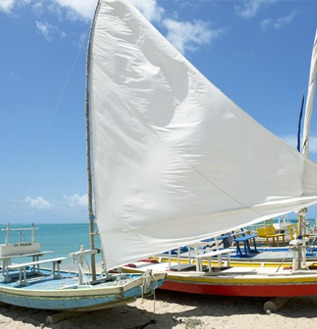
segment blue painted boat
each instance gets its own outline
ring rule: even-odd
[[[64,311],[89,311],[112,307],[124,304],[130,302],[143,295],[151,293],[164,282],[164,275],[154,274],[148,283],[148,287],[144,290],[143,289],[146,285],[146,276],[129,274],[108,275],[109,277],[101,277],[93,282],[91,282],[89,276],[86,277],[87,283],[83,284],[78,284],[78,274],[61,271],[60,278],[53,278],[51,270],[45,270],[41,269],[41,276],[29,269],[27,275],[27,280],[28,284],[20,284],[18,280],[12,280],[7,283],[4,277],[0,277],[0,302],[23,307]]]
[[[242,227],[255,224],[275,216],[301,209],[299,216],[304,217],[306,207],[317,204],[317,166],[281,141],[252,119],[210,82],[163,38],[127,0],[100,0],[93,20],[91,37],[88,44],[86,94],[88,193],[89,199],[90,249],[71,254],[79,268],[76,284],[67,283],[68,276],[59,270],[61,258],[50,259],[53,269],[49,277],[49,282],[66,282],[50,288],[42,287],[42,259],[33,259],[29,263],[12,264],[6,259],[0,289],[1,300],[14,304],[34,307],[75,310],[91,310],[124,303],[145,293],[150,293],[164,281],[165,274],[154,274],[154,268],[149,268],[149,263],[141,261],[143,276],[135,277],[117,275],[104,270],[100,277],[96,276],[94,236],[96,223],[100,235],[104,264],[109,269],[119,268],[127,264],[128,271],[140,270],[134,261],[197,242]],[[303,264],[302,241],[298,238],[296,247],[300,249],[297,264],[283,273],[247,270],[232,271],[229,264],[213,268],[208,261],[216,255],[220,264],[222,251],[197,255],[196,270],[173,272],[165,264],[150,264],[167,275],[165,289],[196,293],[218,294],[228,296],[292,296],[317,295],[317,272]],[[82,269],[84,258],[89,255],[91,259],[91,277],[87,278]],[[208,262],[207,268],[202,262],[205,257]],[[37,273],[38,277],[29,274],[29,270]],[[37,252],[29,249],[29,256]]]
[[[165,275],[149,272],[144,275],[136,274],[111,274],[105,270],[95,277],[83,265],[87,263],[86,256],[96,255],[97,250],[85,250],[82,245],[80,250],[69,255],[78,267],[78,271],[68,271],[59,269],[62,263],[68,257],[46,258],[50,252],[41,251],[39,243],[35,241],[35,228],[33,224],[31,228],[11,228],[9,224],[6,229],[6,236],[5,243],[0,246],[1,273],[0,278],[0,302],[23,307],[65,311],[89,311],[112,307],[130,302],[141,296],[152,294],[155,289],[164,283]],[[17,243],[9,243],[9,233],[15,230],[19,230],[21,235],[26,236],[26,231],[32,231],[32,238],[28,241],[24,241]],[[45,264],[52,264],[52,269],[40,267]]]
[[[83,248],[69,255],[78,266],[78,272],[74,273],[61,271],[60,266],[66,257],[47,259],[47,252],[41,250],[34,237],[34,224],[32,228],[32,237],[29,242],[23,240],[18,243],[10,243],[9,238],[11,229],[9,224],[6,230],[6,242],[0,246],[0,302],[29,308],[70,311],[88,311],[111,307],[129,302],[138,297],[150,294],[164,282],[165,274],[155,274],[150,271],[144,275],[110,274],[109,270],[103,267],[98,276],[97,273],[95,256],[98,252],[94,240],[96,230],[100,236],[102,247],[103,263],[111,266],[111,262],[105,261],[105,255],[116,264],[124,264],[126,260],[135,256],[134,247],[120,248],[122,241],[118,238],[106,251],[106,234],[114,235],[113,229],[115,219],[108,215],[107,210],[98,206],[94,209],[93,204],[97,202],[97,196],[101,194],[100,187],[108,193],[112,191],[112,187],[106,184],[102,186],[102,179],[100,171],[91,169],[96,169],[100,163],[99,158],[109,151],[101,147],[98,138],[91,138],[91,130],[94,136],[104,135],[103,126],[93,126],[90,119],[95,115],[96,107],[100,109],[102,101],[96,101],[96,96],[90,99],[90,95],[95,93],[96,85],[98,89],[100,80],[91,78],[99,64],[104,65],[95,55],[100,43],[98,36],[105,28],[102,21],[102,14],[100,8],[107,6],[106,1],[100,1],[97,6],[88,43],[86,67],[87,71],[86,86],[86,127],[88,182],[88,204],[90,247],[87,251]],[[90,257],[90,271],[86,272],[84,268],[86,257]],[[42,269],[45,264],[52,264],[52,270]],[[90,147],[94,147],[94,155],[97,159],[92,159]]]

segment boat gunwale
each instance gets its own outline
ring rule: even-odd
[[[36,283],[32,284],[33,288],[29,285],[25,286],[17,285],[19,286],[7,286],[6,287],[7,283],[0,283],[0,292],[20,296],[24,296],[51,297],[55,297],[59,298],[65,296],[69,297],[72,296],[76,297],[81,296],[99,296],[107,294],[107,295],[114,294],[112,295],[120,294],[124,293],[136,287],[142,286],[144,282],[144,276],[141,275],[144,273],[130,273],[134,275],[139,274],[141,276],[128,281],[122,285],[112,286],[106,286],[106,282],[91,286],[82,286],[82,289],[78,284],[76,289],[72,288],[62,287],[49,290],[50,289],[36,289]],[[166,273],[153,273],[154,278],[150,282],[156,282],[162,280],[166,277]],[[51,280],[58,281],[64,279],[55,279],[51,278]]]

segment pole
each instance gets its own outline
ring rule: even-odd
[[[93,202],[93,186],[92,179],[91,156],[91,142],[90,119],[89,91],[90,79],[89,80],[90,67],[91,41],[92,34],[92,30],[96,19],[96,14],[98,10],[100,5],[100,0],[98,3],[93,20],[90,30],[88,43],[87,47],[86,62],[86,69],[85,104],[86,126],[86,149],[87,163],[88,185],[88,205],[89,225],[90,247],[91,250],[95,250],[95,234],[94,225]],[[95,254],[91,252],[91,264],[92,280],[96,280],[96,269]]]
[[[315,36],[313,48],[311,61],[310,72],[308,87],[307,99],[305,113],[304,124],[303,137],[302,154],[306,157],[308,158],[309,154],[309,145],[310,125],[311,119],[314,99],[316,83],[317,61],[317,29],[316,31],[316,35]]]
[[[89,95],[88,88],[88,76],[89,64],[86,64],[86,99],[85,103],[86,111],[86,142],[87,144],[86,149],[87,163],[88,185],[88,204],[89,226],[90,247],[91,251],[95,249],[94,236],[94,217],[93,212],[92,189],[92,181],[91,158],[91,150],[90,131],[89,108],[88,99]],[[95,255],[91,253],[91,262],[92,280],[96,280],[96,272]],[[88,49],[91,48],[89,44]]]
[[[303,208],[299,211],[298,216],[298,235],[297,239],[298,243],[297,247],[298,249],[298,269],[302,269],[302,263],[304,258],[303,256],[303,252],[305,247],[305,243],[303,239],[304,231],[303,227],[307,211],[307,208]],[[303,264],[304,266],[306,265],[304,264]]]
[[[317,29],[316,31],[312,54],[309,79],[307,99],[304,122],[303,140],[302,153],[304,157],[308,158],[309,154],[309,145],[310,125],[315,92],[316,82],[317,58]],[[298,216],[298,249],[298,268],[302,270],[303,248],[303,227],[306,215],[307,209],[308,208],[304,208],[299,211]]]

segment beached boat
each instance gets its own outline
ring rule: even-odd
[[[317,295],[317,277],[316,264],[307,262],[305,250],[307,241],[303,235],[303,223],[308,207],[316,203],[316,175],[317,165],[309,160],[306,153],[301,154],[284,143],[253,120],[215,87],[140,16],[132,19],[126,11],[121,16],[123,22],[115,21],[118,27],[124,25],[124,33],[116,33],[116,50],[120,58],[111,62],[119,61],[123,66],[122,75],[109,80],[126,95],[121,100],[120,115],[124,115],[124,121],[113,115],[111,121],[114,131],[129,124],[134,136],[125,144],[127,148],[116,163],[121,167],[125,167],[126,172],[116,191],[124,194],[124,200],[110,208],[111,212],[125,218],[124,225],[130,228],[128,221],[131,217],[138,217],[141,223],[150,217],[153,223],[145,228],[121,229],[131,243],[137,235],[142,236],[144,244],[139,246],[140,261],[128,263],[119,270],[141,272],[151,270],[167,272],[167,280],[161,288],[183,292],[232,296],[282,297]],[[298,213],[299,229],[298,236],[291,241],[293,257],[291,264],[275,263],[233,266],[230,256],[232,249],[228,248],[206,250],[201,248],[212,235],[216,238],[220,235],[294,211]],[[182,246],[199,247],[193,257],[188,256],[184,259],[177,255],[173,262],[171,258],[162,256],[162,252],[179,248]],[[312,59],[311,81],[316,81],[317,39],[316,35]],[[153,259],[143,259],[144,250],[153,249]],[[308,146],[308,136],[306,131],[304,146]],[[132,43],[134,48],[133,53],[128,50]],[[312,106],[311,97],[307,105]],[[114,146],[111,151],[118,153]],[[105,14],[105,21],[110,18]],[[123,136],[113,133],[118,138]]]
[[[99,223],[99,231],[103,238],[103,248],[109,252],[104,257],[108,268],[116,268],[134,260],[157,254],[229,232],[317,204],[317,164],[301,154],[258,123],[210,82],[181,54],[126,0],[103,1],[99,11],[100,23],[95,29],[95,39],[98,44],[95,55],[106,65],[95,65],[91,81],[94,85],[91,95],[96,108],[92,116],[94,169],[99,178],[95,182],[95,199],[96,209],[105,213],[110,224],[106,221]],[[125,249],[125,258],[115,257]],[[111,247],[120,241],[120,248]],[[108,150],[104,154],[99,150]]]
[[[203,260],[229,252],[216,250],[195,255],[197,271],[173,271],[156,265],[167,264],[162,262],[141,267],[134,261],[187,245],[196,244],[203,240],[299,209],[304,217],[306,207],[317,204],[317,165],[286,144],[251,118],[202,75],[126,0],[101,0],[98,5],[88,50],[87,102],[90,108],[87,118],[91,118],[95,216],[92,208],[92,192],[89,204],[90,234],[94,235],[92,222],[95,217],[101,241],[103,258],[109,274],[103,277],[89,280],[88,288],[79,282],[49,290],[43,281],[43,290],[35,290],[39,280],[28,279],[27,267],[40,265],[41,260],[15,265],[6,265],[9,279],[15,270],[19,270],[18,280],[14,283],[2,280],[0,287],[1,301],[23,306],[22,299],[29,307],[60,308],[65,300],[64,310],[73,308],[82,309],[114,304],[143,293],[142,286],[150,286],[150,290],[154,289],[150,274],[134,281],[128,290],[121,280],[114,280],[118,275],[109,271],[134,262],[135,267],[127,270],[154,274],[150,267],[155,265],[162,275],[168,278],[163,288],[200,293],[231,295],[309,295],[317,293],[317,273],[305,263],[301,252],[292,269],[266,274],[265,267],[260,271],[232,268],[229,263],[216,267],[204,265]],[[95,249],[93,239],[89,251],[81,250],[72,256],[78,259],[91,252],[93,265]],[[60,272],[58,266],[63,259],[50,259],[55,268],[55,283],[59,280]],[[118,294],[108,287],[108,277],[119,285]],[[298,238],[293,250],[299,249],[303,241]],[[89,155],[90,123],[87,134]],[[89,189],[92,190],[91,177],[89,172]],[[29,255],[39,253],[29,250]],[[91,167],[88,159],[88,172]]]
[[[224,259],[214,260],[217,255],[228,252],[227,250],[220,250],[219,254],[215,251],[198,255],[196,262],[195,257],[190,264],[187,259],[176,260],[162,257],[142,260],[128,264],[119,270],[140,273],[150,269],[167,273],[167,277],[165,282],[159,289],[183,292],[187,293],[228,296],[255,297],[293,297],[317,295],[317,262],[307,263],[304,269],[294,269],[291,264],[276,262],[246,262]]]
[[[110,275],[106,272],[94,276],[89,270],[85,271],[87,261],[86,256],[95,255],[99,250],[85,250],[82,246],[80,250],[69,255],[73,262],[78,267],[78,271],[61,270],[61,264],[69,257],[62,257],[46,258],[53,251],[42,251],[40,244],[36,242],[34,224],[30,227],[12,228],[9,223],[7,228],[2,230],[6,231],[5,243],[0,245],[1,272],[0,277],[0,302],[29,308],[65,311],[89,311],[112,307],[130,302],[143,295],[152,294],[154,290],[163,283],[166,274],[124,274]],[[23,238],[20,242],[10,243],[10,235],[11,231],[18,231]],[[32,231],[31,238],[27,239],[27,231]],[[99,266],[100,273],[103,267]]]
[[[87,54],[86,108],[87,126],[87,154],[89,197],[89,208],[90,230],[90,249],[86,250],[82,247],[70,255],[78,266],[78,272],[73,273],[61,271],[60,265],[67,257],[46,258],[47,253],[41,250],[40,245],[34,239],[34,227],[32,227],[32,240],[15,243],[10,243],[10,233],[13,229],[9,225],[6,229],[6,240],[0,247],[1,274],[0,279],[0,302],[31,308],[70,311],[90,311],[119,305],[133,301],[138,297],[153,293],[156,288],[162,284],[166,275],[162,273],[130,274],[109,274],[104,267],[101,275],[96,274],[95,254],[98,252],[94,245],[95,224],[94,217],[101,232],[100,237],[103,246],[110,247],[104,242],[106,230],[110,232],[113,225],[104,208],[99,207],[98,196],[105,193],[111,193],[112,185],[103,185],[98,166],[103,166],[104,160],[100,161],[107,149],[102,147],[98,137],[104,134],[102,125],[91,124],[90,120],[96,121],[97,112],[104,109],[102,103],[104,97],[96,96],[100,89],[100,83],[104,89],[109,88],[102,81],[102,77],[98,76],[99,67],[103,65],[102,55],[99,51],[101,41],[100,36],[104,31],[103,13],[108,5],[106,1],[99,1],[93,23]],[[115,261],[121,263],[125,262],[126,250],[121,245],[120,239],[116,239],[107,252],[104,247],[102,250],[104,255],[108,253],[109,257],[115,257]],[[86,256],[91,258],[91,273],[85,274],[82,269]],[[91,162],[95,168],[94,175],[95,198],[97,206],[94,215],[93,206],[93,188]],[[90,152],[90,131],[91,125],[94,136],[92,143],[95,158],[91,161]],[[45,265],[51,264],[52,270],[43,269]],[[133,245],[128,247],[129,253],[133,255]],[[112,249],[116,250],[115,256],[110,253]]]

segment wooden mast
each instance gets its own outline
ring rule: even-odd
[[[96,18],[96,14],[99,8],[100,4],[100,0],[99,0],[97,5],[92,24],[90,30],[86,58],[86,73],[85,96],[85,105],[86,127],[86,151],[87,163],[88,185],[88,204],[89,226],[90,246],[90,250],[95,250],[95,233],[94,224],[93,201],[93,191],[91,157],[91,142],[90,119],[89,89],[90,81],[90,63],[91,43],[92,31]],[[92,280],[96,280],[96,269],[95,254],[91,252],[91,264]]]

